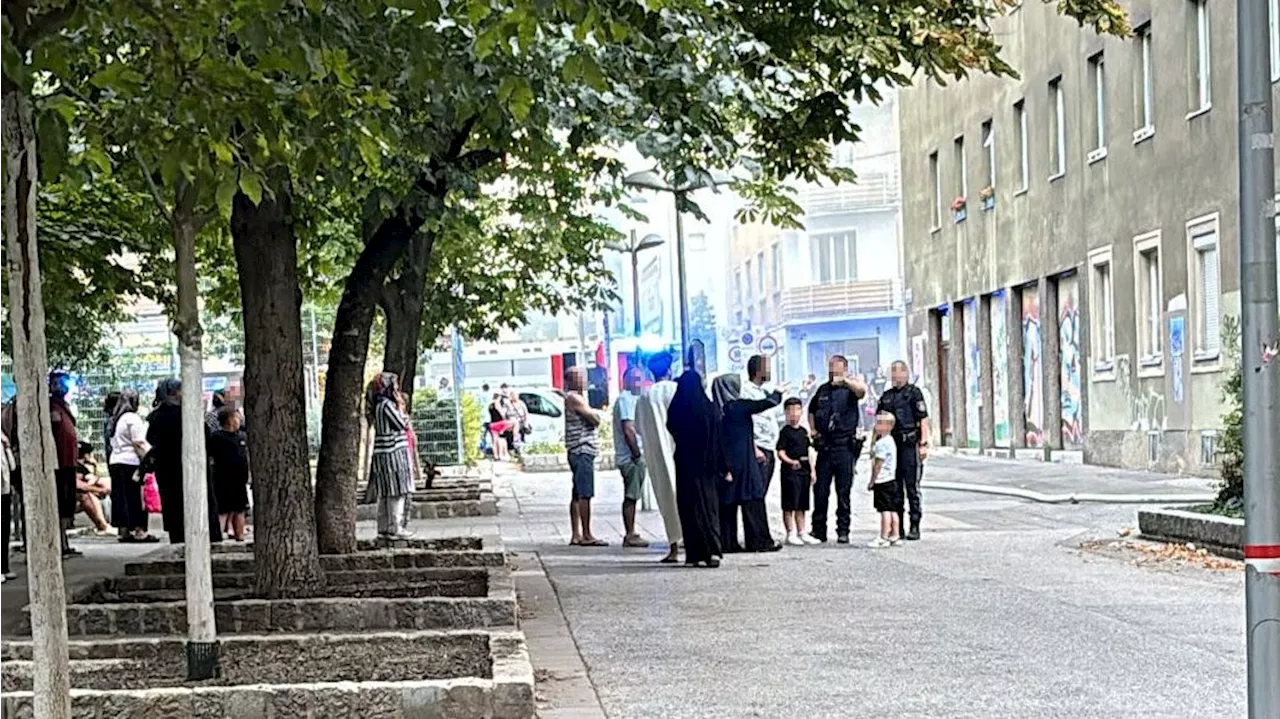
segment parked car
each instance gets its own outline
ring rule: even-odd
[[[554,388],[535,388],[531,389],[520,389],[517,394],[528,409],[531,432],[525,439],[525,444],[563,444],[564,424],[564,395]]]

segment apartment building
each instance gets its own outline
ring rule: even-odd
[[[888,92],[880,106],[855,106],[852,115],[863,130],[860,143],[835,147],[835,162],[857,172],[857,183],[804,186],[798,199],[804,211],[801,231],[756,225],[734,227],[729,250],[731,273],[725,304],[730,308],[727,336],[730,367],[741,369],[752,354],[763,352],[775,356],[774,377],[799,382],[808,374],[825,377],[827,357],[841,353],[850,359],[854,371],[869,374],[904,356],[901,336],[902,304],[900,237],[900,203],[895,93]]]
[[[992,26],[1019,78],[974,77],[943,87],[928,81],[900,93],[903,163],[905,280],[910,301],[907,323],[913,361],[935,398],[945,443],[973,450],[1176,472],[1211,473],[1222,410],[1220,383],[1228,359],[1224,327],[1240,312],[1234,5],[1216,0],[1135,0],[1126,4],[1136,33],[1130,38],[1101,37],[1057,15],[1053,3],[1025,3]],[[1280,79],[1276,17],[1272,1],[1272,78]]]

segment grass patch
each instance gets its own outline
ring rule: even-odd
[[[1204,504],[1185,508],[1185,511],[1242,519],[1244,515],[1241,507],[1235,506],[1224,506],[1217,504]]]

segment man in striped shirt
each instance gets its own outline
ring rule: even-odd
[[[594,537],[590,529],[591,513],[591,500],[594,495],[595,462],[598,451],[598,427],[600,423],[600,415],[590,407],[586,397],[587,379],[585,371],[582,367],[572,367],[566,373],[565,430],[565,444],[572,476],[572,493],[570,507],[571,528],[572,532],[570,544],[580,546],[607,546],[607,542]]]

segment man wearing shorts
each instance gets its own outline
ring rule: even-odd
[[[621,511],[626,535],[623,542],[625,547],[649,547],[649,542],[640,537],[635,529],[636,506],[644,491],[645,467],[642,451],[642,440],[636,428],[636,412],[640,396],[642,381],[642,370],[638,367],[632,367],[623,375],[624,391],[613,404],[613,427],[615,439],[615,459],[624,483],[624,498]]]
[[[572,491],[570,507],[571,529],[571,546],[607,546],[607,542],[594,537],[591,531],[591,500],[594,495],[595,460],[598,452],[598,427],[600,423],[600,415],[589,406],[585,394],[587,384],[585,371],[580,367],[573,367],[566,372],[565,431],[565,441],[572,478]]]

